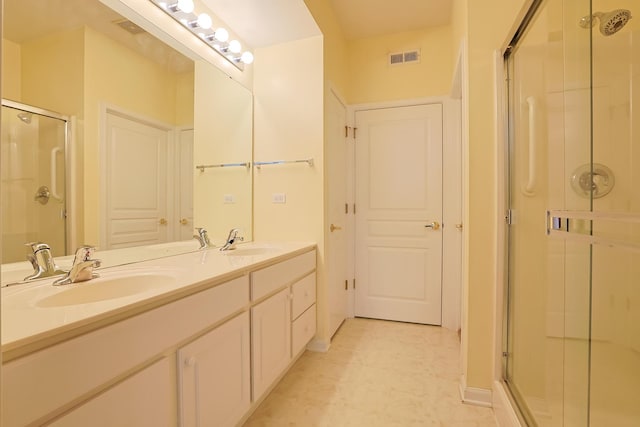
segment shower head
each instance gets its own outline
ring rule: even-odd
[[[596,12],[589,16],[582,17],[579,22],[579,25],[583,28],[593,28],[596,24],[596,18],[600,20],[599,31],[605,36],[613,35],[623,28],[632,17],[630,11],[625,9],[617,9],[610,12],[602,13],[604,12]]]
[[[30,124],[32,119],[32,113],[28,112],[20,112],[22,113],[18,113],[17,116],[21,121],[27,124]]]

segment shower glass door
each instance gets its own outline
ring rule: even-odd
[[[528,425],[543,426],[640,426],[640,238],[640,110],[634,101],[640,101],[640,44],[637,39],[640,22],[628,21],[636,1],[547,0],[534,3],[532,17],[506,57],[509,104],[509,171],[508,286],[504,359],[504,379]]]
[[[23,244],[40,240],[50,245],[54,256],[62,256],[66,254],[66,231],[65,158],[68,122],[65,117],[43,110],[25,105],[3,100],[1,116],[1,157],[2,201],[2,263],[25,261],[27,250]]]

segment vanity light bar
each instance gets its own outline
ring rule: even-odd
[[[222,27],[213,29],[213,23],[211,17],[205,13],[196,14],[193,0],[149,0],[155,5],[165,12],[177,22],[238,68],[243,70],[245,64],[251,64],[255,58],[251,52],[247,51],[242,52],[242,47],[239,41],[235,40],[229,40],[229,32]]]

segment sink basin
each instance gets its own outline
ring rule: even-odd
[[[65,286],[62,291],[43,298],[37,301],[35,305],[39,307],[58,307],[100,302],[110,300],[127,297],[162,288],[175,283],[175,277],[168,274],[149,272],[137,272],[132,274],[123,274],[98,278],[85,282],[70,284]]]

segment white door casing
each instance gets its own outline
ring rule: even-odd
[[[178,132],[178,143],[177,152],[178,156],[177,163],[177,168],[178,186],[176,195],[177,221],[178,232],[176,236],[178,240],[188,240],[192,238],[194,229],[193,216],[193,193],[194,181],[193,140],[193,129],[183,129]]]
[[[442,230],[438,227],[442,222],[442,103],[356,111],[355,124],[357,130],[356,151],[356,260],[355,315],[359,316],[437,325],[441,325],[442,299]]]
[[[333,335],[347,316],[348,306],[348,289],[344,281],[348,281],[348,221],[347,188],[348,184],[347,171],[348,154],[347,149],[346,134],[347,114],[346,107],[331,89],[327,94],[326,115],[328,182],[327,193],[328,209],[327,232],[328,276],[327,285],[328,289],[329,329],[329,338]]]
[[[105,215],[106,230],[102,246],[107,249],[162,243],[168,240],[168,208],[167,157],[170,141],[170,129],[155,126],[111,110],[107,110],[105,128],[105,166],[103,178],[106,184]]]

